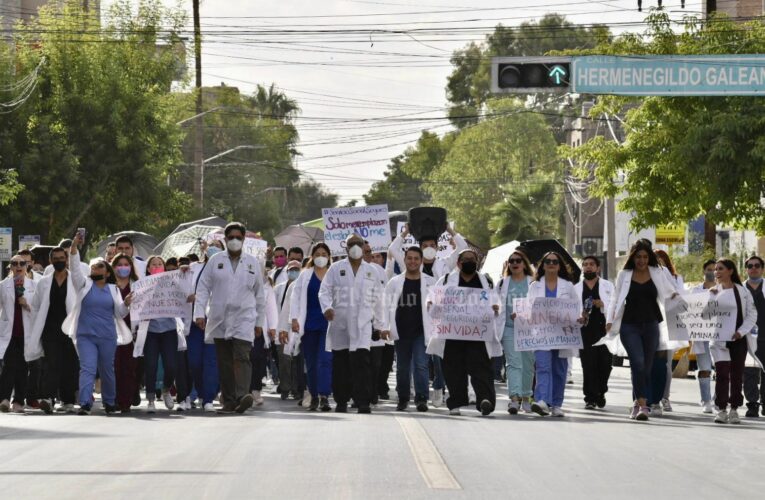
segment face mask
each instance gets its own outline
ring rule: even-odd
[[[475,273],[477,268],[477,263],[472,261],[467,261],[462,263],[462,265],[461,269],[464,274],[470,275]]]
[[[327,266],[328,262],[328,258],[326,257],[321,256],[313,259],[313,262],[316,267],[320,268],[324,268]]]
[[[55,262],[52,264],[55,271],[59,272],[65,269],[66,267],[66,261],[57,261],[59,262]]]
[[[763,279],[762,277],[758,278],[749,278],[749,281],[752,281],[754,283],[760,283],[764,280]]]
[[[714,282],[715,280],[715,275],[714,271],[710,272],[705,272],[704,276],[706,282]]]
[[[424,259],[428,260],[432,260],[436,258],[437,254],[437,250],[435,248],[431,247],[427,247],[423,249],[423,255]]]
[[[122,278],[126,278],[130,276],[131,271],[131,267],[129,266],[117,266],[116,268],[115,266],[115,271],[118,277]]]
[[[229,251],[236,253],[242,250],[243,242],[237,239],[227,240],[227,247]]]
[[[221,249],[216,246],[209,246],[206,252],[208,257],[209,258],[213,256],[222,251]]]
[[[286,257],[282,256],[278,256],[280,257],[275,257],[273,261],[276,267],[283,267],[286,265],[287,261]]]
[[[91,274],[90,276],[91,280],[96,281],[100,281],[105,279],[105,275],[101,274]]]
[[[288,280],[292,281],[296,280],[299,277],[300,273],[300,269],[292,269],[287,272]]]
[[[583,275],[586,280],[592,280],[596,278],[597,274],[596,272],[584,272]]]
[[[348,255],[351,259],[356,260],[360,259],[363,255],[363,250],[361,247],[357,246],[352,246],[348,251]]]
[[[165,272],[164,268],[160,267],[155,267],[150,269],[150,274],[153,275],[159,274]]]

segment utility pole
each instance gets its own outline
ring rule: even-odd
[[[717,242],[716,225],[710,222],[707,214],[710,211],[707,211],[704,216],[704,246],[703,250],[711,249],[716,255],[716,244]],[[705,0],[706,12],[706,18],[708,22],[711,16],[717,11],[717,4],[716,0]]]
[[[203,208],[204,184],[204,156],[203,143],[204,139],[203,120],[202,70],[201,55],[201,45],[200,0],[193,0],[194,42],[196,80],[195,78],[196,96],[196,110],[194,148],[194,186],[193,186],[195,205],[201,211]]]

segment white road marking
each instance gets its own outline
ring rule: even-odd
[[[403,418],[395,417],[402,429],[419,470],[429,489],[461,489],[460,485],[451,472],[425,430],[415,417]]]

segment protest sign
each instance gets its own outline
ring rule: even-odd
[[[432,319],[432,333],[435,338],[457,340],[490,341],[495,337],[494,314],[490,292],[482,289],[460,287],[454,286],[439,286],[431,289],[428,300],[432,303],[429,312]]]
[[[134,297],[130,307],[131,322],[136,322],[144,320],[163,318],[185,317],[189,315],[187,298],[193,291],[193,282],[192,277],[193,273],[178,270],[144,277],[132,284],[131,289]]]
[[[513,300],[513,312],[517,315],[514,321],[515,347],[517,351],[527,351],[565,349],[579,349],[583,348],[580,325],[577,320],[581,317],[581,305],[579,299],[539,298],[518,298]]]
[[[7,261],[11,259],[12,253],[12,228],[6,228],[0,227],[0,261]]]
[[[455,248],[451,245],[450,241],[452,237],[449,232],[445,232],[438,238],[438,251],[437,258],[449,258]],[[402,251],[406,251],[409,247],[419,244],[410,233],[404,239],[402,247]],[[407,223],[400,220],[397,224],[397,234],[401,236]]]
[[[19,235],[19,250],[29,250],[35,246],[40,244],[41,240],[40,235]]]
[[[387,205],[376,205],[372,206],[333,208],[321,209],[325,227],[325,242],[331,250],[332,256],[346,256],[345,239],[352,234],[357,234],[369,242],[373,252],[386,252],[391,241],[390,228]]]
[[[679,341],[730,341],[735,330],[737,309],[734,294],[732,289],[713,294],[707,291],[676,297],[665,302],[665,308],[669,339]]]
[[[268,248],[268,243],[265,239],[251,237],[250,234],[257,234],[248,231],[245,236],[245,239],[243,243],[243,252],[251,254],[259,258],[261,262],[265,262]],[[208,241],[217,240],[223,242],[225,248],[226,244],[224,234],[222,230],[218,229],[209,233],[206,238]]]

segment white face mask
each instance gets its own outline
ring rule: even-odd
[[[319,268],[324,268],[327,266],[328,262],[328,258],[326,257],[321,256],[319,257],[315,257],[313,260],[314,265]]]
[[[423,249],[423,255],[424,259],[428,260],[432,260],[436,258],[437,254],[437,250],[435,248],[431,247],[427,247]]]
[[[348,255],[351,259],[356,260],[360,259],[363,255],[363,250],[361,247],[357,246],[352,246],[348,251]]]
[[[232,239],[232,240],[227,241],[227,248],[232,252],[238,252],[242,249],[243,243],[241,240],[236,239]]]

